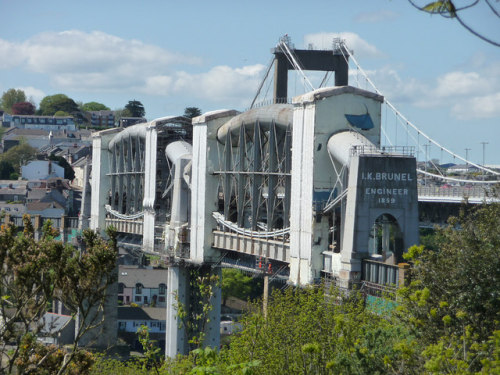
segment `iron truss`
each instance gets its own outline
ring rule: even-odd
[[[227,132],[223,145],[219,145],[219,170],[214,173],[220,176],[219,183],[219,211],[223,216],[223,221],[234,223],[237,228],[248,229],[253,232],[258,231],[262,233],[279,233],[280,237],[288,232],[290,211],[291,175],[291,124],[263,123],[257,121],[251,124],[242,124],[236,132]]]

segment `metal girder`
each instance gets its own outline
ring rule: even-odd
[[[225,220],[235,223],[237,227],[250,229],[256,231],[270,232],[288,227],[289,220],[290,202],[291,133],[287,130],[291,127],[277,122],[264,123],[257,120],[252,124],[248,123],[240,126],[233,124],[238,131],[231,131],[221,132],[225,136],[219,140],[222,146],[219,150],[219,170],[214,172],[220,176],[223,203],[221,211]]]
[[[245,182],[246,177],[241,173],[239,173],[236,178],[237,184],[237,222],[238,226],[243,227],[244,223],[244,216],[245,186]],[[246,169],[245,160],[246,152],[247,148],[246,141],[246,131],[244,127],[240,127],[239,137],[238,164],[239,170],[242,171]]]
[[[251,194],[252,202],[251,200],[252,217],[251,215],[252,221],[251,226],[253,230],[257,230],[257,225],[260,202],[260,197],[261,193],[259,188],[263,177],[256,173],[252,176],[252,190]],[[254,127],[253,142],[253,165],[252,172],[260,172],[261,170],[262,155],[261,148],[261,137],[260,124],[258,120]]]

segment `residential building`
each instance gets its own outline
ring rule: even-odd
[[[24,129],[40,129],[50,131],[65,130],[70,131],[74,131],[77,129],[72,116],[64,116],[60,117],[50,116],[26,115],[12,115],[4,112],[1,121],[3,127],[14,127]]]
[[[60,166],[57,162],[49,160],[36,160],[29,162],[26,166],[21,166],[21,174],[23,179],[30,180],[44,180],[55,177],[64,178],[64,168]]]
[[[144,118],[138,117],[122,117],[119,121],[119,126],[123,128],[125,128],[136,124],[143,123],[147,122],[148,121]]]
[[[134,350],[142,350],[142,349],[137,337],[137,330],[142,326],[148,327],[149,331],[150,339],[156,341],[158,346],[164,350],[165,346],[166,314],[166,309],[158,307],[139,307],[119,306],[118,309],[117,319],[118,325],[118,337],[121,338],[131,346]]]
[[[106,110],[102,110],[100,111],[90,111],[86,112],[86,117],[91,125],[95,127],[115,127],[115,115],[114,111]]]
[[[118,300],[120,304],[127,305],[134,303],[140,306],[149,306],[166,307],[166,299],[167,287],[166,283],[167,277],[167,270],[158,268],[136,266],[130,265],[120,265],[118,277]]]

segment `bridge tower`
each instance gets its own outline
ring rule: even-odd
[[[361,259],[373,257],[382,262],[400,262],[402,252],[410,246],[418,242],[418,206],[415,158],[403,150],[379,151],[380,141],[381,96],[367,91],[348,86],[316,90],[294,98],[292,176],[290,232],[290,282],[300,285],[311,283],[320,276],[321,270],[333,274],[341,287],[347,288],[361,280]],[[373,250],[377,241],[382,243],[385,254],[379,254]],[[391,235],[393,244],[397,241],[397,251],[390,252]],[[383,240],[377,237],[376,231],[382,231]]]

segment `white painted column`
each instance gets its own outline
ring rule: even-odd
[[[143,208],[144,212],[143,233],[143,249],[146,251],[154,251],[155,211],[154,207],[156,195],[156,169],[157,147],[157,132],[155,124],[150,124],[147,128],[146,132],[145,151],[145,172],[144,189]]]
[[[216,222],[211,213],[218,210],[218,177],[212,173],[218,168],[218,154],[216,134],[219,127],[239,113],[233,110],[222,110],[208,113],[193,119],[193,149],[192,166],[191,217],[190,260],[195,263],[211,262],[217,260],[218,252],[212,248],[213,238],[212,232],[216,227]]]
[[[313,228],[313,213],[312,209],[313,199],[313,158],[315,119],[315,106],[313,102],[297,102],[294,107],[292,137],[292,163],[290,225],[290,283],[297,285],[305,285],[313,282],[314,276],[311,271]]]
[[[167,282],[168,290],[166,302],[166,320],[165,353],[166,357],[174,358],[179,354],[187,354],[188,346],[185,328],[181,327],[178,315],[178,304],[181,303],[187,307],[189,303],[189,277],[187,268],[179,266],[169,266],[167,276]]]

